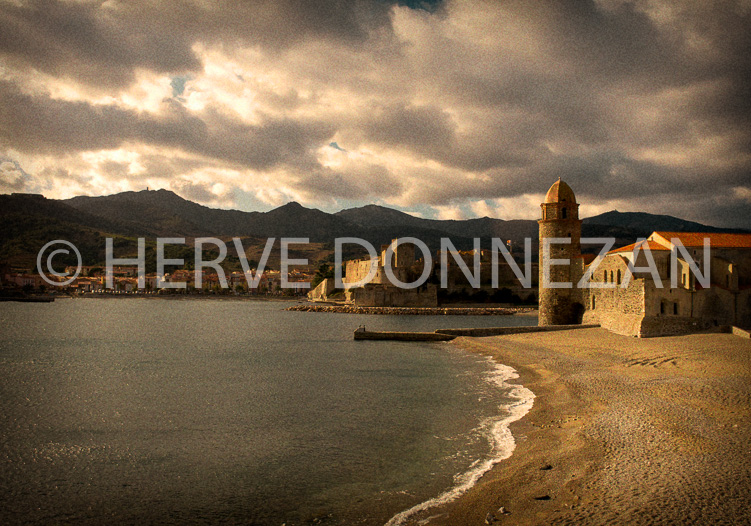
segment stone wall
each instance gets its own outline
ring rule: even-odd
[[[498,278],[497,288],[524,289],[527,295],[531,292],[537,294],[539,271],[538,262],[531,262],[530,266],[531,282],[531,288],[524,288],[511,267],[500,255],[497,267]],[[447,262],[447,290],[451,291],[456,290],[471,288],[471,284],[458,264],[449,256]],[[480,284],[482,288],[492,289],[493,264],[489,261],[482,261],[480,265]],[[441,274],[441,262],[438,258],[435,263],[435,273],[439,278]],[[469,261],[466,265],[470,273],[474,273],[473,262]],[[518,264],[520,271],[524,275],[526,270],[523,262]]]
[[[588,289],[589,294],[588,309],[584,316],[584,323],[599,323],[602,327],[618,334],[633,336],[639,336],[641,329],[641,321],[644,315],[645,279],[632,279],[627,288],[623,288],[617,285],[613,288],[593,289]],[[603,270],[609,273],[611,269],[606,266]]]
[[[387,275],[383,266],[379,265],[379,260],[355,260],[347,261],[345,265],[345,275],[343,278],[343,283],[358,283],[367,277],[373,266],[376,266],[376,271],[369,283],[374,284],[387,284],[391,285],[391,281]],[[422,269],[421,262],[410,267],[398,267],[392,268],[393,274],[397,280],[408,283],[416,279]],[[403,248],[400,244],[399,249]],[[413,277],[417,272],[417,276]]]
[[[682,334],[707,330],[717,327],[733,325],[751,327],[751,289],[735,292],[717,286],[693,291],[683,288],[657,287],[651,279],[633,278],[626,289],[621,287],[602,289],[589,289],[588,309],[583,318],[585,323],[599,323],[602,327],[618,334],[645,337]],[[617,264],[605,261],[601,267],[602,275],[616,269]]]
[[[500,335],[546,332],[595,328],[600,326],[597,324],[578,324],[576,325],[560,325],[538,326],[526,326],[504,327],[452,329],[439,329],[435,330],[436,333],[456,336],[477,337],[484,337]]]
[[[559,219],[551,211],[560,209],[543,204],[547,211],[544,216],[548,219],[539,220],[539,276],[539,325],[563,325],[581,323],[584,310],[582,291],[576,286],[582,275],[583,269],[580,244],[581,222],[576,216],[568,220]],[[550,259],[569,259],[569,265],[550,265],[550,283],[572,283],[572,288],[561,288],[545,287],[543,278],[544,268],[543,256],[544,252],[544,242],[545,238],[571,238],[571,244],[550,244]]]
[[[307,296],[310,301],[327,301],[329,295],[333,292],[335,288],[335,284],[333,279],[329,279],[327,278],[322,281],[312,290],[308,292]]]
[[[346,262],[345,267],[345,275],[343,279],[343,283],[356,283],[366,278],[372,267],[377,264],[377,260],[364,259],[366,260],[351,260]],[[383,283],[385,277],[382,267],[378,266],[377,271],[370,283]]]
[[[732,325],[736,324],[736,294],[726,289],[718,287],[711,287],[713,288],[698,290],[694,295],[692,308],[693,310],[692,316],[705,320],[713,325]]]
[[[676,316],[645,316],[642,321],[639,337],[652,337],[678,335],[705,331],[713,327],[710,322],[696,318]]]
[[[431,284],[427,284],[414,289],[404,289],[388,285],[368,284],[366,286],[350,290],[348,295],[351,300],[356,306],[393,307],[433,307],[437,306],[437,287]]]

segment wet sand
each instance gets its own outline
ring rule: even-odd
[[[751,524],[751,340],[727,334],[706,334],[664,338],[638,339],[616,335],[599,328],[572,331],[458,339],[453,343],[474,352],[490,355],[500,362],[514,367],[520,374],[518,381],[536,393],[534,407],[524,418],[510,426],[518,444],[512,456],[498,464],[459,500],[408,521],[415,525],[430,517],[429,525],[483,525],[491,512],[495,517],[494,524],[524,525],[541,524],[601,525],[606,524]],[[498,512],[501,506],[511,513]]]

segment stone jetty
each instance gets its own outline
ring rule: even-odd
[[[400,315],[509,315],[534,311],[534,308],[524,307],[454,307],[445,308],[435,307],[427,307],[423,308],[413,307],[369,307],[349,305],[333,305],[299,304],[284,309],[289,311],[320,312],[359,314]]]

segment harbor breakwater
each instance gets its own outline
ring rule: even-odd
[[[509,315],[532,312],[536,309],[528,307],[451,307],[444,308],[436,307],[371,307],[348,305],[332,305],[298,304],[284,309],[290,311],[344,313],[353,314],[411,315]]]

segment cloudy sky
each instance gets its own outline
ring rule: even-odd
[[[664,213],[718,225],[751,228],[751,83],[751,0],[464,1],[396,2],[383,0],[315,1],[116,0],[98,1],[0,0],[0,192],[36,192],[56,198],[163,187],[208,206],[265,211],[293,200],[329,212],[373,202],[433,218],[536,218],[544,191],[560,176],[574,188],[585,217],[613,209]]]

